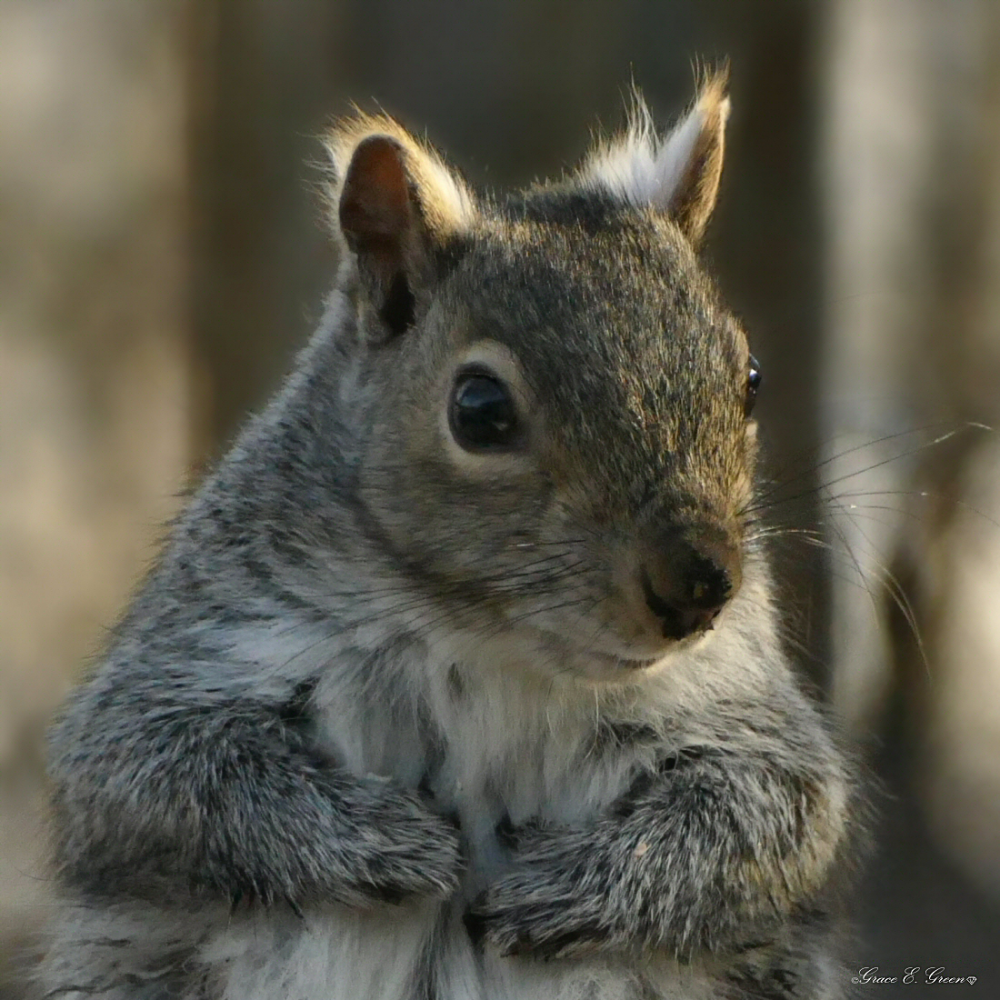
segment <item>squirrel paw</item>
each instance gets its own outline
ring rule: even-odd
[[[241,851],[234,851],[231,841],[223,843],[215,855],[210,884],[225,891],[233,907],[286,903],[295,913],[316,902],[333,901],[364,910],[378,903],[399,903],[415,897],[444,898],[457,890],[464,865],[459,830],[451,820],[432,811],[416,794],[384,782],[343,782],[332,786],[326,796],[315,795],[316,785],[308,788],[309,796],[287,797],[284,813],[269,812],[270,821],[261,823],[254,839],[246,838]]]
[[[508,878],[478,899],[463,918],[472,942],[496,949],[502,957],[529,956],[547,960],[574,957],[613,945],[613,936],[593,908],[578,899],[546,894],[544,900],[537,891],[531,896],[531,879]]]
[[[470,939],[496,949],[503,956],[529,955],[543,959],[566,958],[621,944],[608,920],[608,895],[604,884],[591,884],[580,864],[580,852],[561,842],[552,842],[543,834],[530,832],[525,853],[514,870],[486,889],[471,906],[464,919]]]
[[[358,831],[352,845],[354,856],[350,865],[352,872],[348,892],[361,898],[346,901],[400,903],[411,897],[444,898],[457,890],[464,865],[459,828],[447,818],[431,812],[415,798],[402,792],[383,802],[383,807]]]

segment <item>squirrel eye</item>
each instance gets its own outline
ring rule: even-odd
[[[449,423],[452,434],[459,445],[469,451],[497,450],[511,447],[515,443],[519,430],[514,403],[506,387],[496,378],[481,371],[467,371],[459,375],[453,390],[449,411]]]
[[[745,417],[749,417],[752,413],[762,378],[758,361],[750,354],[749,363],[749,368],[744,403],[744,413]]]

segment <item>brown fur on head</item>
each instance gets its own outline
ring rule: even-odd
[[[373,391],[365,411],[370,435],[359,486],[380,540],[398,569],[480,625],[483,615],[533,631],[573,663],[590,655],[623,665],[652,661],[678,641],[701,636],[739,589],[747,564],[742,513],[750,502],[754,455],[753,425],[746,419],[749,361],[746,338],[695,259],[695,250],[716,201],[728,104],[721,77],[708,80],[690,113],[663,139],[656,138],[642,104],[627,134],[597,150],[574,176],[492,203],[478,204],[441,160],[388,119],[354,118],[332,136],[340,227],[356,268],[364,373]]]

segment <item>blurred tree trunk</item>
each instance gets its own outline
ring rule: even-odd
[[[190,361],[186,302],[187,170],[184,160],[186,117],[184,3],[173,0],[105,0],[68,4],[53,0],[5,0],[0,5],[0,348],[0,749],[0,991],[46,911],[49,884],[43,824],[43,734],[47,719],[91,656],[98,652],[136,577],[151,558],[160,526],[171,516],[190,458]]]
[[[191,30],[192,116],[190,137],[193,217],[191,311],[192,339],[206,392],[198,451],[203,459],[218,454],[249,414],[270,393],[319,314],[321,300],[331,273],[330,243],[325,235],[319,199],[307,184],[320,181],[319,170],[311,176],[305,165],[322,157],[318,133],[330,110],[338,3],[275,3],[271,0],[203,0],[192,7]]]
[[[836,547],[847,549],[861,575],[837,583],[834,595],[835,704],[860,733],[884,733],[879,761],[891,794],[879,800],[882,822],[867,903],[865,962],[891,971],[910,965],[946,965],[951,975],[1000,976],[995,944],[1000,935],[1000,448],[996,434],[970,424],[1000,425],[1000,255],[1000,6],[990,0],[837,0],[830,22],[828,111],[824,155],[831,239],[829,265],[826,423],[832,442],[829,465]]]

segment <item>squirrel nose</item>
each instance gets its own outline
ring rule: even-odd
[[[741,582],[740,557],[734,546],[727,542],[702,542],[698,547],[675,537],[664,545],[661,557],[647,560],[640,573],[640,581],[645,602],[652,613],[660,620],[663,636],[674,640],[712,629],[716,618]]]

